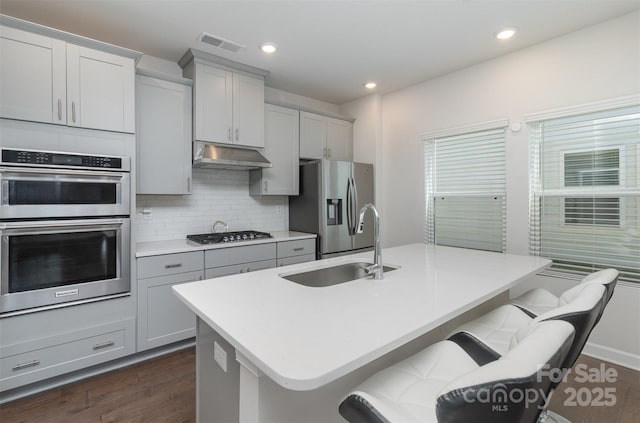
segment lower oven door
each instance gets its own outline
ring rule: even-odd
[[[130,219],[126,218],[34,221],[0,223],[0,317],[94,300],[130,293]]]

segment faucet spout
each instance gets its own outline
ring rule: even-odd
[[[372,274],[375,280],[381,280],[384,278],[381,254],[380,237],[380,216],[375,206],[371,203],[367,203],[360,210],[356,233],[363,233],[364,225],[364,218],[367,210],[369,209],[373,212],[375,221],[374,226],[374,263],[366,269],[367,273]]]

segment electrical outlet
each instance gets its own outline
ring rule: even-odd
[[[219,366],[221,367],[224,372],[227,372],[227,354],[225,350],[216,342],[214,340],[214,359]]]
[[[143,208],[142,211],[143,219],[146,220],[151,220],[152,218],[152,213],[151,208]]]

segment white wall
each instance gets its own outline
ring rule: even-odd
[[[383,169],[381,165],[382,143],[382,97],[376,94],[373,94],[341,105],[340,110],[341,114],[349,116],[358,116],[353,128],[353,160],[357,162],[374,164],[374,177],[375,203],[378,204],[382,196]]]
[[[526,114],[640,93],[640,13],[636,12],[526,49],[383,96],[382,101],[382,136],[381,151],[376,153],[376,164],[384,173],[381,194],[377,199],[383,218],[382,233],[384,246],[391,246],[424,240],[424,191],[423,146],[420,140],[421,134],[468,124],[480,123],[507,117],[512,122],[522,122]],[[592,344],[605,346],[617,354],[607,355],[612,360],[632,359],[625,364],[640,366],[640,288],[620,286],[615,295],[606,314],[590,340]],[[507,249],[509,253],[528,254],[528,142],[526,128],[519,132],[507,131]],[[365,108],[350,107],[357,126],[365,122],[357,112],[367,115]],[[538,277],[525,283],[523,289],[545,282]],[[619,328],[631,329],[633,333],[630,337]]]

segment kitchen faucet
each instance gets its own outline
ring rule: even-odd
[[[383,268],[381,256],[380,237],[380,216],[375,206],[371,203],[367,203],[361,208],[356,233],[363,233],[364,221],[364,217],[367,209],[371,209],[374,215],[375,222],[374,227],[374,236],[375,240],[374,251],[374,263],[370,266],[366,268],[366,272],[369,274],[373,273],[374,280],[383,280]]]

